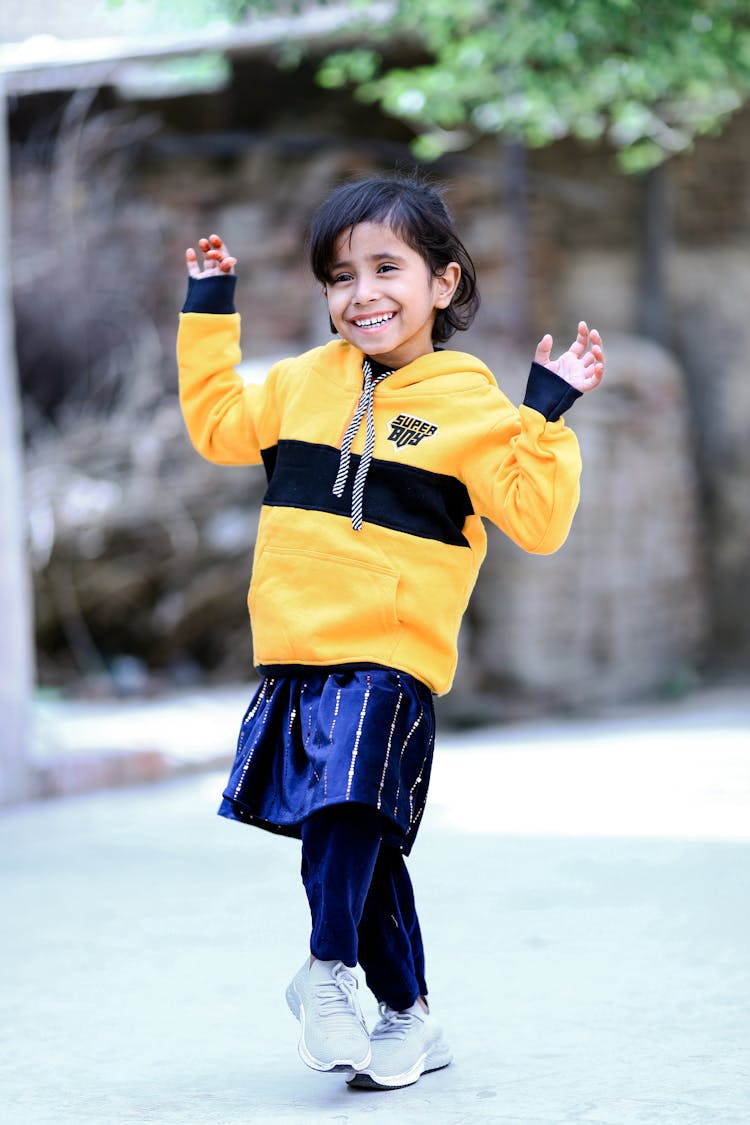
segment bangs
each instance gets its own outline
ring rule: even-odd
[[[342,233],[364,223],[373,223],[387,225],[393,233],[423,257],[425,252],[415,236],[415,228],[421,225],[416,211],[407,200],[379,190],[373,185],[372,191],[351,193],[353,198],[331,199],[332,205],[320,214],[310,233],[308,251],[311,268],[316,279],[325,284],[331,281],[331,269],[336,257],[336,247]],[[359,184],[350,186],[359,188]]]

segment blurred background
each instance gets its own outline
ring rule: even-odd
[[[238,258],[245,374],[259,379],[272,361],[328,339],[327,314],[302,252],[307,221],[323,195],[351,174],[419,165],[441,183],[478,270],[483,306],[474,328],[453,346],[481,355],[511,399],[521,400],[533,344],[545,330],[566,347],[581,317],[602,331],[608,358],[607,382],[570,415],[585,458],[581,507],[567,544],[552,558],[529,558],[490,528],[490,552],[464,625],[457,684],[440,705],[445,722],[461,725],[553,714],[590,714],[610,707],[683,696],[706,684],[750,685],[750,379],[750,3],[724,0],[642,6],[625,0],[567,2],[468,0],[449,12],[431,0],[306,5],[207,0],[104,3],[93,0],[26,0],[20,9],[0,12],[0,230],[6,247],[0,267],[0,553],[3,685],[0,801],[29,793],[28,732],[33,700],[146,698],[251,681],[251,638],[244,605],[264,474],[207,465],[189,447],[177,404],[174,338],[185,285],[183,249],[216,229]]]

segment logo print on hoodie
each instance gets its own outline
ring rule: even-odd
[[[396,448],[408,446],[416,446],[424,439],[432,437],[437,432],[438,426],[422,419],[405,414],[401,414],[390,421],[391,430],[387,439],[395,444]]]

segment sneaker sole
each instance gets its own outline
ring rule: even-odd
[[[432,1072],[447,1067],[452,1062],[453,1056],[448,1047],[441,1043],[437,1043],[409,1069],[397,1075],[378,1075],[371,1069],[363,1068],[347,1080],[347,1086],[355,1088],[380,1089],[398,1089],[416,1083],[423,1074]]]
[[[343,1059],[337,1059],[325,1062],[315,1057],[310,1051],[305,1041],[305,1016],[304,1007],[293,981],[286,990],[286,997],[287,1003],[293,1015],[299,1020],[301,1029],[298,1045],[298,1052],[303,1062],[310,1068],[320,1072],[347,1072],[364,1070],[371,1063],[372,1053],[369,1045],[366,1053],[361,1060]]]

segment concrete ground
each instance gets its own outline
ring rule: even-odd
[[[533,724],[440,738],[428,810],[410,863],[423,924],[433,1007],[454,1049],[455,1063],[411,1088],[387,1093],[348,1090],[341,1076],[309,1072],[296,1055],[297,1024],[284,1005],[284,987],[305,956],[308,922],[295,843],[214,816],[225,771],[210,770],[150,784],[29,804],[0,815],[0,1119],[10,1125],[64,1125],[395,1122],[452,1125],[499,1122],[509,1125],[747,1125],[750,1118],[750,702],[734,694],[602,722]],[[166,726],[179,739],[181,708]]]

